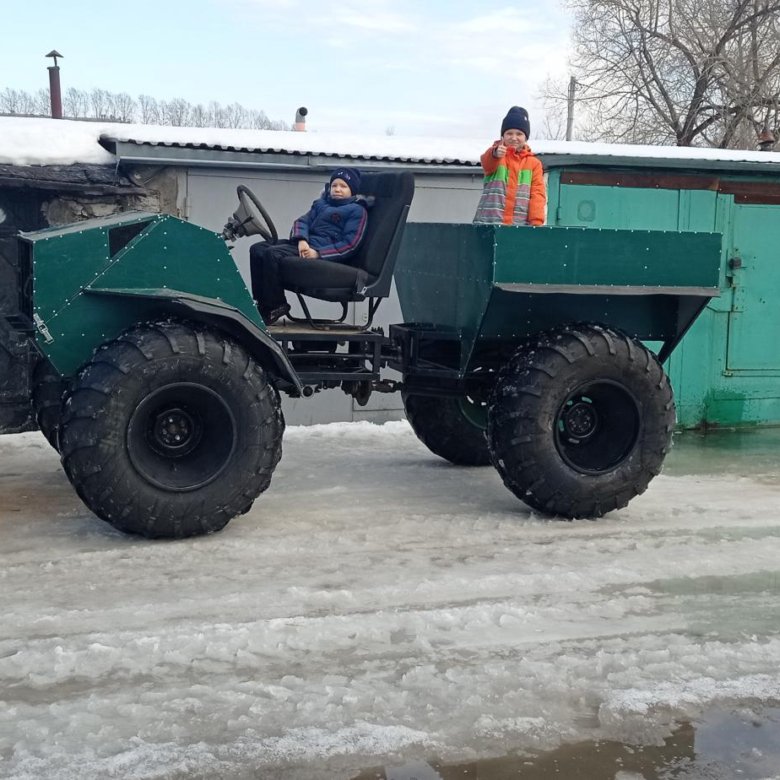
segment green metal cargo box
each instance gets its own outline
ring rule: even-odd
[[[460,369],[463,373],[483,343],[510,342],[557,326],[564,322],[591,322],[617,328],[642,341],[661,342],[660,359],[667,357],[708,300],[719,294],[721,239],[720,234],[554,227],[522,228],[488,225],[408,224],[396,272],[396,282],[405,323],[428,324],[439,331],[448,332],[461,343]]]

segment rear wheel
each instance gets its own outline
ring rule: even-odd
[[[465,396],[456,398],[410,394],[404,394],[403,399],[407,419],[416,435],[430,451],[456,465],[473,466],[490,465],[490,458],[485,431],[487,421],[486,416],[486,409],[481,403]]]
[[[113,342],[101,348],[74,380],[59,436],[65,471],[79,494],[93,512],[122,531],[156,538],[181,538],[218,531],[233,517],[248,510],[255,498],[267,488],[280,457],[284,425],[278,394],[261,367],[238,344],[199,326],[167,322],[135,327]]]
[[[490,404],[487,433],[492,460],[507,487],[528,505],[547,514],[569,517],[598,517],[611,510],[620,508],[646,489],[651,479],[658,474],[670,445],[675,422],[675,410],[670,383],[656,357],[640,343],[617,331],[597,326],[586,325],[562,329],[542,338],[533,347],[520,350],[501,372]]]

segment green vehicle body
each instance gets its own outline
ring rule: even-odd
[[[280,379],[300,389],[295,372],[275,340],[269,336],[225,242],[216,233],[166,214],[128,213],[20,235],[28,248],[36,345],[63,377],[73,376],[99,345],[114,339],[133,324],[168,316],[185,316],[217,325],[245,345],[262,362],[270,362]]]
[[[597,322],[622,330],[643,341],[660,342],[662,360],[668,356],[704,306],[719,293],[721,238],[720,234],[548,227],[530,230],[496,225],[407,224],[395,275],[404,321],[424,325],[426,333],[439,332],[443,341],[458,340],[457,371],[463,377],[484,344],[512,343],[565,322]],[[263,362],[269,362],[285,387],[301,389],[297,373],[262,321],[226,244],[216,233],[168,215],[130,213],[21,235],[30,248],[36,345],[61,375],[73,376],[99,345],[116,337],[133,324],[166,315],[192,317],[217,324],[239,339]]]
[[[571,227],[517,228],[485,225],[407,224],[397,255],[395,278],[404,320],[388,329],[295,322],[265,327],[223,236],[169,215],[128,213],[20,235],[20,306],[15,328],[29,335],[41,359],[29,367],[38,426],[62,455],[63,467],[82,498],[96,514],[125,532],[174,539],[219,530],[267,488],[280,455],[284,423],[278,393],[300,396],[338,387],[362,405],[373,391],[401,391],[411,428],[431,451],[457,465],[494,465],[507,487],[534,510],[565,517],[595,517],[628,504],[660,470],[676,422],[672,391],[662,366],[708,302],[717,296],[723,275],[721,234],[713,232],[672,232]],[[400,382],[381,373],[387,367],[401,372]],[[395,261],[397,240],[385,254]],[[405,210],[392,235],[404,228]]]

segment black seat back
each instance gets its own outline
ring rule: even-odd
[[[365,271],[367,278],[365,286],[356,292],[363,297],[386,297],[390,291],[392,276],[404,227],[414,193],[414,176],[411,172],[363,173],[361,180],[361,194],[374,197],[374,203],[368,214],[368,223],[365,237],[356,255],[352,258],[350,265]]]

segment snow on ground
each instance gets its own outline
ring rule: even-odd
[[[21,778],[353,777],[367,767],[434,756],[453,761],[545,748],[585,739],[613,739],[656,745],[680,718],[692,718],[713,704],[780,702],[780,552],[778,447],[765,452],[678,445],[665,472],[630,507],[596,522],[559,522],[537,518],[505,489],[493,469],[456,469],[427,452],[404,423],[355,423],[287,429],[283,457],[269,491],[219,535],[182,542],[149,542],[122,536],[87,512],[69,486],[55,454],[38,433],[0,437],[0,777]]]

